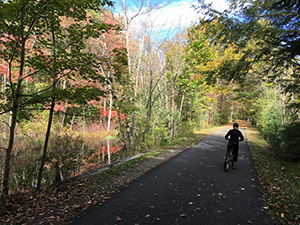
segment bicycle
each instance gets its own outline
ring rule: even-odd
[[[234,144],[232,144],[234,143],[230,144],[229,143],[228,148],[225,155],[224,168],[225,172],[227,172],[233,164],[233,152]]]

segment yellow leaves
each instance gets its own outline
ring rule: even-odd
[[[227,95],[232,92],[232,91],[231,87],[228,86],[216,85],[216,91],[218,95],[224,94],[222,95]]]

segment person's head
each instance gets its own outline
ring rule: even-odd
[[[239,125],[238,123],[233,123],[233,127],[234,129],[238,129]]]

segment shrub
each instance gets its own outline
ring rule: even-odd
[[[281,153],[280,153],[282,157],[283,158],[288,161],[300,161],[300,121],[296,121],[298,122],[288,123],[284,125],[280,132],[281,146]]]
[[[18,191],[22,190],[26,190],[34,188],[34,183],[36,178],[38,174],[39,162],[37,157],[42,148],[42,143],[40,140],[33,137],[29,135],[23,134],[25,135],[17,135],[15,142],[15,147],[13,150],[12,154],[11,169],[11,173],[15,175],[10,177],[12,179],[11,183],[11,187],[12,191],[18,190]]]
[[[280,154],[281,149],[280,148],[281,143],[280,136],[280,132],[282,128],[282,119],[280,111],[274,106],[272,106],[272,107],[263,113],[261,120],[259,123],[258,127],[261,132],[263,136],[267,141],[270,144],[271,148],[276,155],[276,156]]]
[[[46,170],[44,175],[46,182],[51,183],[60,182],[71,177],[80,172],[81,167],[81,163],[84,159],[86,150],[84,145],[84,141],[82,137],[73,133],[67,132],[57,134],[53,134],[50,139],[48,150],[48,160],[47,164],[48,170]]]

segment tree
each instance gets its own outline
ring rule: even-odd
[[[224,78],[221,71],[219,69],[221,64],[227,59],[237,57],[232,52],[232,47],[225,51],[220,44],[216,43],[208,32],[217,21],[213,21],[211,24],[201,23],[204,21],[200,20],[200,23],[191,27],[188,31],[188,43],[186,48],[186,52],[184,56],[185,60],[184,72],[180,78],[181,85],[185,85],[186,87],[187,93],[190,93],[189,99],[192,103],[190,107],[184,107],[193,111],[190,119],[194,121],[197,126],[202,126],[206,123],[211,124],[222,124],[227,122],[230,118],[231,105],[228,100],[228,96],[231,91],[227,86],[228,82]]]
[[[233,43],[238,47],[237,50],[244,52],[243,56],[238,62],[238,66],[236,72],[237,77],[241,75],[240,71],[244,71],[243,76],[252,68],[253,62],[265,61],[269,61],[268,68],[266,68],[266,73],[272,71],[274,80],[281,83],[281,87],[284,88],[284,92],[290,97],[287,101],[291,107],[295,109],[299,108],[299,80],[298,80],[300,64],[299,63],[300,48],[299,15],[299,2],[292,0],[287,1],[281,0],[264,1],[260,0],[252,1],[246,1],[235,0],[231,1],[230,8],[224,13],[217,12],[208,6],[202,7],[207,14],[209,22],[215,19],[218,21],[219,27],[214,31],[216,41],[222,41],[223,44]],[[259,51],[253,51],[248,48],[246,53],[244,47],[251,42],[259,47]]]
[[[215,43],[222,43],[225,48],[233,44],[235,53],[238,54],[238,58],[227,60],[219,68],[220,71],[224,71],[227,77],[231,77],[238,82],[239,88],[252,81],[257,90],[247,88],[248,92],[242,91],[239,89],[237,93],[240,98],[254,98],[256,101],[247,101],[244,105],[244,113],[251,107],[255,107],[252,111],[254,117],[253,124],[257,126],[271,146],[276,156],[290,160],[299,160],[299,156],[295,152],[295,143],[297,143],[298,139],[290,146],[286,144],[291,142],[290,134],[291,128],[298,129],[299,125],[300,91],[299,75],[300,67],[299,58],[300,54],[299,9],[299,1],[290,0],[254,1],[248,1],[232,0],[229,8],[224,14],[212,9],[207,5],[201,8],[207,13],[206,23],[211,24],[214,19],[219,22],[210,28],[209,31],[212,36]]]
[[[3,178],[3,194],[7,196],[9,188],[9,183],[10,157],[14,142],[14,134],[16,126],[18,120],[22,119],[20,112],[28,107],[40,104],[44,104],[52,97],[51,109],[52,113],[55,102],[55,98],[61,98],[68,93],[69,98],[78,97],[78,92],[85,93],[86,96],[95,96],[95,90],[90,90],[86,87],[77,89],[75,92],[69,90],[64,93],[55,91],[55,84],[63,77],[68,76],[74,71],[86,79],[91,80],[99,78],[92,66],[94,59],[93,55],[82,51],[85,47],[83,40],[89,37],[98,35],[109,28],[106,24],[96,23],[88,19],[87,9],[99,10],[105,4],[111,4],[111,1],[47,1],[43,0],[39,1],[21,0],[23,1],[1,1],[0,16],[1,37],[2,43],[0,55],[8,62],[9,72],[9,89],[8,102],[1,109],[1,114],[11,111],[12,117],[10,127],[9,143],[6,149],[5,166]],[[50,81],[44,89],[40,90],[28,90],[24,89],[24,81],[29,78],[33,79],[38,76],[43,76],[45,80]],[[61,24],[61,17],[73,18],[72,23],[63,31]],[[50,133],[51,117],[50,119],[45,143],[44,152],[47,147],[47,137]],[[31,68],[31,73],[25,73],[25,68]],[[17,76],[13,77],[13,71],[18,71]],[[80,21],[87,21],[81,24]],[[60,39],[60,43],[55,42]],[[60,48],[56,47],[61,44]]]
[[[133,23],[136,18],[144,15],[148,16],[156,10],[160,9],[166,6],[170,1],[162,4],[158,1],[145,1],[145,0],[134,2],[136,1],[131,2],[131,9],[134,13],[128,10],[129,6],[125,0],[122,0],[121,6],[122,8],[122,25],[124,29],[125,33],[126,47],[127,51],[128,71],[130,78],[129,90],[132,94],[131,93],[129,99],[130,109],[131,107],[130,117],[128,120],[129,132],[128,139],[129,145],[129,149],[134,150],[135,144],[136,118],[137,114],[136,110],[137,106],[137,98],[139,90],[139,77],[141,77],[141,60],[144,49],[146,37],[147,36],[146,31],[147,28],[153,31],[152,27],[149,26],[146,21],[143,21],[143,27],[139,35],[136,31],[135,35],[139,36],[139,46],[135,55],[134,52],[134,42],[133,35],[131,35],[132,30],[135,29],[136,24]],[[148,104],[150,110],[152,104]]]

